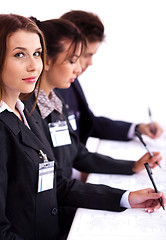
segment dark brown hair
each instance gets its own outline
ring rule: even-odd
[[[67,20],[61,19],[52,19],[44,21],[40,21],[33,17],[30,17],[38,26],[43,33],[45,38],[47,53],[48,57],[52,59],[54,63],[57,59],[59,54],[65,50],[65,47],[64,42],[71,42],[70,46],[67,52],[66,60],[70,58],[74,55],[78,45],[79,44],[81,43],[82,49],[81,54],[85,45],[86,45],[85,40],[80,31],[74,24]],[[72,49],[72,54],[71,52]]]
[[[35,33],[39,36],[42,48],[42,53],[41,57],[44,65],[45,61],[45,45],[44,38],[42,33],[35,23],[29,19],[25,17],[19,15],[13,14],[0,14],[0,100],[2,100],[2,98],[4,90],[3,86],[2,75],[3,67],[6,55],[6,45],[7,37],[11,34],[19,30],[24,30],[26,31]],[[25,94],[21,95],[21,98],[25,98],[29,96],[31,93],[29,94]],[[38,86],[40,86],[40,82],[41,80],[42,74],[41,74],[37,83]]]
[[[64,19],[66,19],[74,23],[80,30],[82,34],[83,34],[87,41],[91,43],[96,42],[100,42],[104,41],[105,36],[104,33],[104,26],[99,17],[96,15],[90,12],[87,12],[79,10],[73,10],[64,14],[59,18]]]

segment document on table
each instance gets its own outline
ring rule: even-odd
[[[133,190],[133,191],[145,188],[153,188],[152,184],[146,171],[147,170],[144,170],[138,174],[128,175],[108,174],[90,174],[87,180],[87,182],[95,184],[104,184],[112,187],[117,188],[128,190]],[[166,195],[166,170],[161,169],[158,167],[157,167],[151,171],[153,171],[153,177],[157,187],[159,191],[163,191]]]
[[[77,211],[74,224],[75,224],[75,231],[73,232],[71,231],[68,237],[68,240],[81,240],[85,239],[90,240],[122,240],[137,239],[141,240],[146,239],[157,240],[155,239],[166,240],[166,212],[162,208],[156,212],[152,213],[148,213],[141,209],[128,209],[123,212],[114,212],[95,210],[84,209],[80,209]]]
[[[166,240],[166,212],[161,208],[157,211],[153,213],[148,213],[143,210],[145,209],[128,209],[123,212],[113,212],[97,210],[81,209],[80,207],[77,211],[71,230],[67,240],[81,240],[85,239],[89,240],[123,240],[128,240],[132,239],[137,240],[149,239],[154,240],[158,239],[162,240]],[[105,184],[109,186],[123,189],[132,190],[136,190],[149,187],[153,188],[145,169],[140,173],[129,176],[125,175],[94,174],[90,174],[87,181],[88,182],[96,184]],[[162,191],[166,194],[166,171],[156,167],[153,171],[154,178],[158,189]]]
[[[100,140],[100,141],[97,146],[97,152],[106,155],[110,156],[117,159],[130,160],[137,160],[141,158],[147,151],[144,146],[140,143],[139,139],[135,138],[134,140],[128,142],[120,141]],[[163,167],[166,171],[166,136],[161,137],[158,139],[150,139],[149,137],[145,136],[144,137],[144,141],[147,145],[150,151],[159,152],[160,152],[163,158],[164,159],[161,161],[162,169]]]
[[[166,209],[165,211],[161,208],[157,211],[153,213],[148,213],[143,210],[145,209],[128,209],[123,212],[114,212],[97,210],[83,209],[79,208],[77,211],[67,240],[118,240],[148,240],[146,239],[155,240],[157,239],[162,240],[166,240]],[[95,184],[104,184],[113,187],[132,191],[150,187],[153,188],[152,184],[145,169],[138,174],[129,175],[99,174],[90,174],[87,180],[87,182]],[[124,142],[101,140],[96,145],[97,147],[96,152],[104,154],[118,159],[137,160],[145,154],[146,150],[137,139],[130,142]],[[159,151],[163,157],[161,164],[162,168],[157,167],[151,171],[153,171],[153,177],[159,191],[166,193],[166,136],[157,140],[152,140],[145,136],[144,139],[146,143],[151,151]]]

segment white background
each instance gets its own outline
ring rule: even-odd
[[[102,115],[116,119],[136,122],[140,121],[145,122],[149,121],[147,109],[150,105],[153,116],[153,119],[164,125],[166,124],[166,95],[165,91],[166,73],[166,0],[82,0],[50,0],[44,1],[40,0],[28,1],[18,0],[12,1],[8,0],[1,2],[0,13],[15,13],[23,15],[27,17],[32,16],[36,17],[40,20],[44,20],[53,18],[57,18],[67,11],[74,10],[83,10],[90,11],[98,15],[102,21],[105,27],[106,40],[101,46],[94,58],[93,65],[79,78],[89,103],[90,107],[96,115]]]

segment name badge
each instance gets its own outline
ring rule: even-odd
[[[68,119],[71,125],[73,130],[76,131],[77,129],[76,119],[74,114],[71,115],[70,116],[69,114]]]
[[[41,163],[39,164],[39,168],[38,185],[38,192],[42,192],[50,189],[53,189],[54,179],[54,161],[46,161],[48,162]]]
[[[67,122],[65,121],[57,121],[59,122],[51,123],[48,124],[49,128],[52,141],[54,147],[62,146],[66,145],[71,144],[71,140],[68,128]]]

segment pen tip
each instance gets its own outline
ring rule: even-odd
[[[156,162],[156,164],[159,165],[157,166],[161,168],[161,165],[160,164]]]
[[[150,107],[148,108],[149,116],[151,116],[151,112]]]

